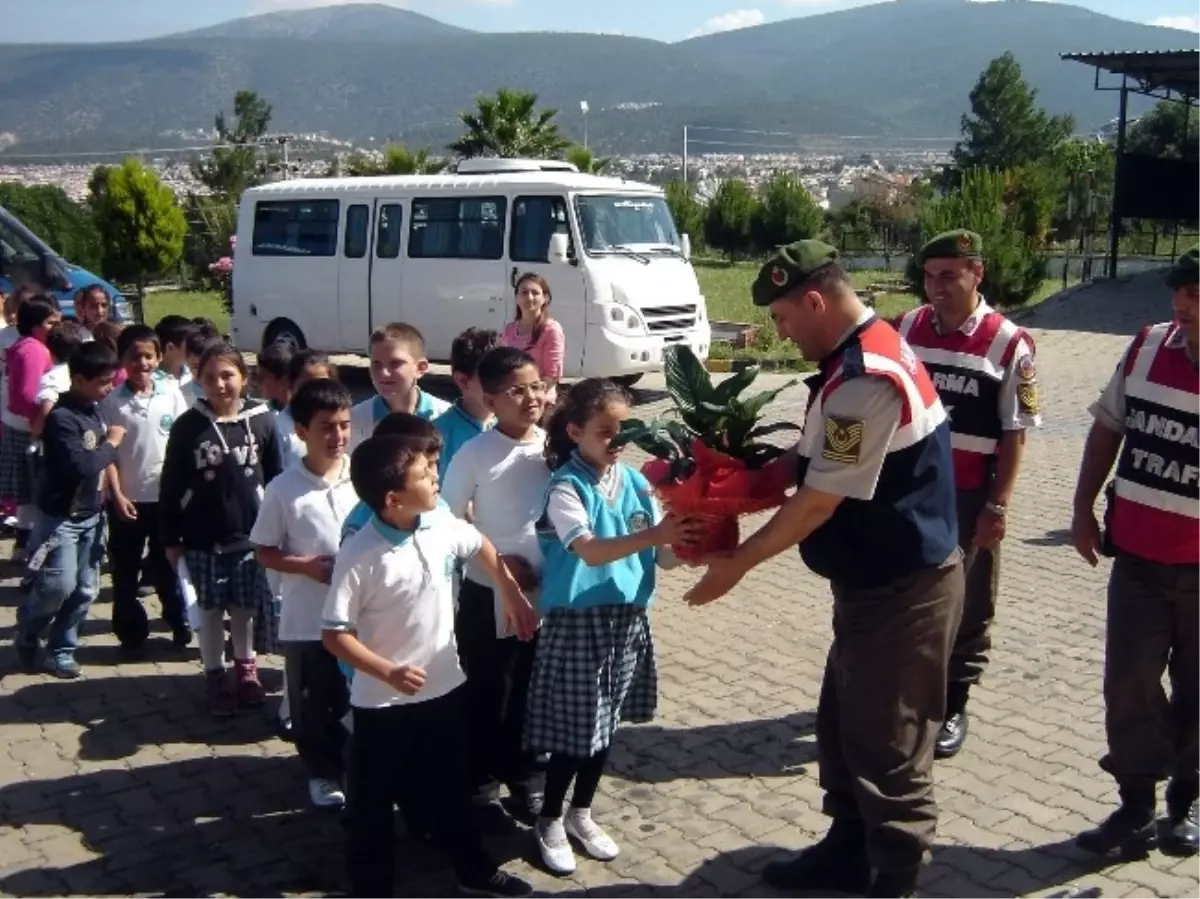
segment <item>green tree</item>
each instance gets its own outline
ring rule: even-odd
[[[88,269],[100,269],[102,261],[99,235],[89,208],[72,201],[60,187],[48,185],[24,185],[6,182],[0,184],[0,203],[32,232],[68,261]]]
[[[1052,164],[1057,172],[1060,183],[1052,221],[1054,230],[1059,240],[1069,240],[1081,234],[1084,228],[1093,227],[1097,233],[1103,233],[1108,227],[1109,211],[1115,176],[1115,152],[1111,143],[1094,140],[1072,140],[1062,143],[1056,150]],[[1089,221],[1089,189],[1095,214],[1094,222]]]
[[[188,228],[184,243],[183,260],[191,280],[202,285],[207,289],[214,289],[219,285],[213,278],[209,266],[223,257],[232,256],[231,239],[236,233],[238,209],[236,202],[228,197],[213,195],[198,196],[193,194],[188,197],[183,207]]]
[[[105,177],[106,190],[92,199],[103,248],[106,270],[115,277],[135,281],[142,296],[147,277],[173,269],[180,262],[188,224],[171,191],[154,172],[134,159],[127,159],[120,167],[112,169]]]
[[[766,253],[775,247],[798,240],[814,238],[820,233],[825,215],[797,176],[787,172],[781,172],[774,175],[761,186],[751,225],[751,235],[754,246],[761,252]]]
[[[971,114],[962,116],[961,127],[963,138],[954,148],[953,159],[958,170],[973,168],[1013,169],[1029,163],[1042,163],[1051,155],[1057,145],[1068,138],[1075,128],[1072,116],[1051,116],[1037,104],[1037,90],[1030,88],[1023,78],[1020,65],[1012,54],[1007,52],[992,61],[979,78],[970,95]]]
[[[747,183],[739,179],[730,179],[721,183],[708,205],[704,228],[705,239],[708,246],[727,254],[731,263],[736,260],[736,255],[749,253],[753,246],[751,228],[758,201]]]
[[[238,90],[234,102],[234,121],[231,125],[227,120],[224,111],[218,111],[215,118],[216,144],[229,146],[213,146],[208,158],[196,160],[192,163],[193,175],[213,193],[225,195],[237,200],[246,189],[262,182],[278,154],[263,151],[259,144],[266,134],[272,115],[272,107],[253,91]]]
[[[400,175],[428,175],[437,174],[445,170],[449,164],[448,160],[432,156],[429,148],[421,148],[414,151],[400,144],[389,144],[384,150],[380,158],[375,159],[359,154],[350,157],[345,163],[345,174],[349,176]]]
[[[556,109],[536,110],[538,94],[501,87],[495,95],[477,97],[475,110],[460,112],[460,118],[466,130],[459,139],[448,145],[448,149],[459,156],[469,158],[483,156],[553,158],[570,146],[570,141],[563,137],[553,119],[557,113]]]
[[[567,149],[565,156],[566,160],[575,166],[581,173],[592,174],[602,174],[612,163],[614,157],[596,157],[589,148],[577,145]]]
[[[945,231],[965,227],[980,234],[983,240],[985,276],[981,290],[991,303],[1004,307],[1021,305],[1032,297],[1048,273],[1048,259],[1039,241],[1011,225],[1010,219],[1010,174],[986,169],[970,169],[963,173],[960,186],[945,196],[929,203],[922,209],[920,220],[923,241]],[[923,292],[923,276],[914,258],[907,273],[916,293]]]
[[[1162,101],[1130,127],[1127,134],[1126,152],[1170,159],[1196,159],[1200,145],[1200,118],[1191,104],[1168,101]]]
[[[705,224],[707,208],[681,180],[672,180],[665,185],[665,199],[680,234],[688,234],[691,238],[694,248],[705,242]]]

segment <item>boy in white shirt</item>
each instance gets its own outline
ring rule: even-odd
[[[453,514],[463,518],[473,509],[473,523],[494,544],[512,575],[525,590],[535,589],[544,561],[534,527],[544,504],[551,475],[544,458],[545,433],[538,425],[544,412],[546,390],[534,359],[516,348],[500,347],[491,350],[478,362],[477,375],[488,408],[495,417],[494,427],[466,441],[449,463],[442,495]],[[540,809],[542,791],[534,756],[521,748],[526,700],[536,641],[522,642],[507,637],[497,628],[500,610],[491,580],[475,561],[468,564],[460,592],[455,626],[461,661],[467,676],[465,702],[475,804],[490,802],[498,782],[508,786],[513,817],[532,823]]]
[[[306,381],[291,400],[297,436],[304,444],[305,454],[268,485],[250,537],[262,566],[281,575],[282,608],[279,633],[283,643],[293,739],[307,772],[310,801],[318,808],[341,807],[345,802],[343,752],[345,732],[340,722],[348,710],[347,686],[334,657],[322,646],[321,616],[344,520],[358,499],[350,479],[350,461],[346,451],[349,436],[351,396],[347,388],[330,378]]]
[[[284,453],[284,468],[289,467],[303,457],[305,452],[305,442],[298,435],[290,401],[305,383],[319,379],[338,380],[337,370],[326,353],[320,350],[306,349],[294,353],[289,359],[286,372],[285,391],[289,400],[276,415],[276,427]]]
[[[462,706],[463,676],[455,643],[452,574],[461,560],[476,558],[503,600],[505,624],[525,640],[533,637],[537,616],[486,537],[439,506],[436,455],[441,439],[428,423],[418,433],[369,437],[352,454],[351,475],[356,491],[375,513],[371,521],[344,544],[338,554],[323,617],[325,647],[357,670],[350,689],[354,737],[351,744],[348,862],[352,896],[394,896],[395,863],[394,804],[400,802],[407,818],[429,821],[435,844],[447,853],[464,895],[523,896],[531,894],[531,885],[500,870],[485,851],[471,811]]]
[[[169,376],[173,378],[181,389],[193,379],[187,361],[186,346],[187,340],[197,328],[189,318],[175,314],[164,315],[155,325],[154,330],[159,338],[162,351],[162,359],[158,372],[159,377]]]
[[[161,360],[160,342],[153,328],[131,323],[118,337],[118,355],[128,378],[101,403],[100,414],[107,423],[125,428],[126,436],[118,448],[116,464],[109,467],[107,476],[110,496],[108,553],[112,566],[113,590],[112,629],[124,650],[135,653],[149,637],[149,620],[137,592],[145,548],[149,544],[146,562],[161,605],[163,619],[172,630],[174,645],[183,649],[193,640],[177,578],[159,542],[159,489],[168,436],[174,421],[189,408],[175,380],[156,376]]]
[[[404,323],[390,323],[373,332],[369,342],[370,376],[377,395],[353,407],[352,415],[351,451],[373,433],[376,425],[390,412],[404,412],[431,421],[450,409],[450,404],[421,390],[418,382],[428,370],[424,339],[419,329]]]

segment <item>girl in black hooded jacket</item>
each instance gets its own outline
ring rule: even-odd
[[[254,649],[255,618],[272,615],[272,595],[248,538],[258,512],[265,487],[282,469],[282,451],[269,405],[243,396],[248,371],[240,353],[230,345],[216,344],[203,353],[196,375],[205,397],[176,420],[170,431],[165,454],[159,503],[163,544],[169,558],[194,587],[201,616],[199,639],[209,707],[214,715],[229,716],[241,705],[261,705],[266,697],[257,673]],[[237,682],[229,683],[224,666],[224,613],[229,612]]]

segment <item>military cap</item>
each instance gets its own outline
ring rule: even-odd
[[[839,254],[836,248],[818,240],[801,240],[778,248],[763,265],[752,287],[752,300],[755,306],[764,307],[792,291],[819,269],[837,260]]]
[[[983,242],[980,234],[967,230],[960,229],[950,231],[937,235],[920,248],[918,259],[921,264],[930,259],[981,259],[983,251]]]
[[[1178,258],[1173,265],[1167,276],[1167,283],[1172,289],[1197,284],[1200,267],[1200,246],[1192,248]]]

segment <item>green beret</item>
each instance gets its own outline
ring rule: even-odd
[[[765,307],[794,290],[819,269],[837,260],[839,254],[836,248],[818,240],[801,240],[778,248],[762,267],[752,287],[752,300],[755,306]]]
[[[930,259],[982,259],[983,245],[981,236],[973,231],[959,229],[939,234],[926,243],[919,251],[918,257],[921,264]]]
[[[1200,246],[1192,248],[1178,258],[1173,265],[1167,276],[1167,283],[1170,288],[1177,288],[1197,284],[1200,267]]]

